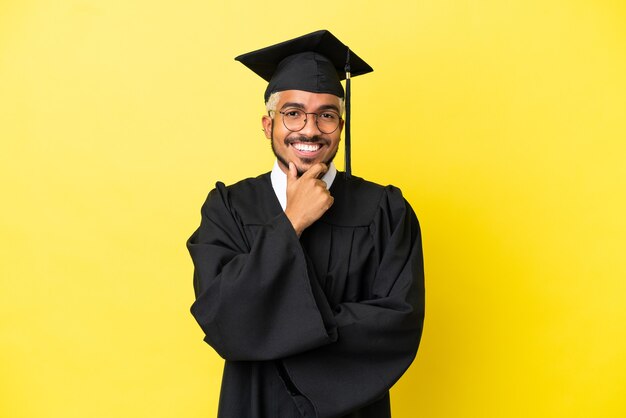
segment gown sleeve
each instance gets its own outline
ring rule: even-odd
[[[317,284],[312,285],[307,271],[308,267],[297,236],[287,217],[281,212],[266,224],[261,226],[253,242],[248,242],[236,213],[230,206],[228,190],[223,184],[219,183],[209,195],[201,211],[202,216],[200,226],[188,240],[187,245],[194,264],[194,285],[196,299],[191,308],[191,312],[205,333],[205,340],[224,359],[231,361],[276,360],[336,341],[336,327],[329,307],[316,301],[322,298]]]
[[[375,275],[370,299],[352,303],[342,303],[333,308],[338,337],[336,342],[283,359],[283,365],[292,384],[311,402],[320,418],[343,416],[381,398],[405,371],[414,359],[422,333],[424,314],[424,282],[422,252],[419,224],[411,208],[396,188],[388,187],[385,191],[379,210],[371,227],[373,237],[380,262]]]
[[[305,396],[319,418],[340,417],[382,398],[413,361],[420,341],[424,315],[424,283],[421,238],[417,218],[399,190],[390,186],[385,189],[369,230],[378,262],[368,299],[345,303],[330,306],[293,228],[283,211],[261,226],[252,242],[248,242],[237,214],[230,206],[228,190],[219,183],[203,204],[201,225],[187,243],[195,266],[194,283],[196,299],[190,310],[206,334],[205,340],[225,359],[231,361],[276,360],[282,377],[293,396]]]

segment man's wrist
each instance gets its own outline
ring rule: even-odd
[[[297,236],[300,237],[304,229],[300,224],[300,223],[296,221],[295,217],[288,212],[288,209],[285,209],[285,214],[290,222]]]

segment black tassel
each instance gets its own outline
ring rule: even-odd
[[[351,178],[351,146],[350,139],[351,141],[350,118],[351,105],[350,100],[351,89],[350,68],[350,49],[348,48],[345,68],[346,76],[345,108],[345,172],[347,178]]]

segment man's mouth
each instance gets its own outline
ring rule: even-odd
[[[325,146],[331,145],[327,139],[317,136],[311,137],[299,136],[288,138],[285,139],[285,145],[293,147],[296,152],[303,158],[310,157],[312,158]]]
[[[301,152],[315,152],[319,150],[322,146],[320,143],[306,143],[296,142],[291,144],[295,149]]]

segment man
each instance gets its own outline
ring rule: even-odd
[[[270,82],[264,96],[269,113],[262,118],[263,129],[277,158],[273,171],[228,187],[219,182],[203,204],[201,225],[187,242],[195,266],[194,285],[197,299],[190,310],[206,334],[205,340],[226,360],[223,377],[218,416],[226,418],[305,417],[390,418],[389,389],[406,370],[416,354],[422,331],[424,304],[422,251],[417,218],[397,187],[384,187],[336,170],[333,163],[343,127],[344,92],[340,81],[347,56],[354,76],[372,70],[328,31],[319,31],[236,58]]]

